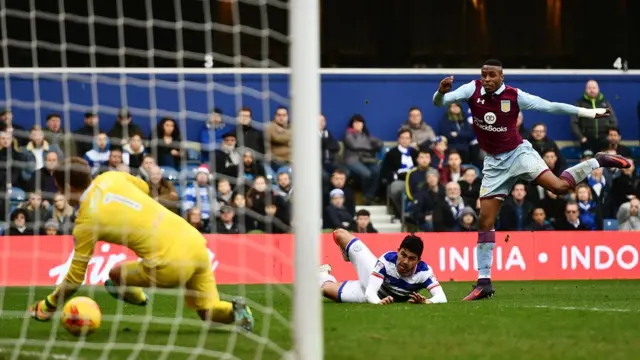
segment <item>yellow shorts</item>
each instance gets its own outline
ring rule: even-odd
[[[188,306],[197,310],[211,309],[220,299],[208,254],[205,250],[204,253],[193,256],[189,260],[166,257],[160,261],[160,265],[150,265],[144,261],[130,261],[122,264],[121,277],[124,285],[142,287],[177,288],[183,286],[186,290],[185,300]]]

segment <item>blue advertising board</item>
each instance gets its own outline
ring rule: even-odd
[[[181,127],[189,140],[195,140],[208,111],[217,106],[232,118],[242,105],[252,108],[254,119],[259,122],[269,121],[275,108],[280,105],[288,106],[288,76],[285,72],[276,70],[269,73],[260,73],[256,70],[233,73],[229,70],[210,73],[187,71],[177,75],[168,70],[152,75],[142,69],[119,75],[115,69],[98,69],[91,73],[76,73],[66,68],[64,74],[49,71],[36,74],[27,72],[6,72],[0,79],[0,107],[10,107],[18,124],[28,127],[36,123],[43,124],[46,115],[52,112],[61,113],[71,131],[82,126],[82,114],[90,109],[101,113],[101,128],[109,130],[113,124],[118,107],[126,106],[131,110],[134,119],[147,133],[164,114],[184,120]],[[323,70],[321,85],[323,112],[326,116],[329,129],[341,140],[350,116],[356,113],[363,114],[372,135],[390,141],[395,139],[397,130],[407,118],[407,110],[413,106],[421,108],[425,120],[436,129],[444,114],[444,109],[432,106],[431,98],[441,79],[451,73],[455,74],[455,85],[460,85],[478,77],[478,70],[431,70],[419,69],[397,70],[328,70]],[[505,71],[505,83],[552,101],[572,103],[581,98],[586,80],[593,79],[598,81],[602,92],[611,102],[620,122],[620,129],[625,140],[639,139],[638,103],[640,99],[640,72],[627,73],[608,71]],[[568,117],[530,112],[525,114],[525,127],[537,122],[547,123],[550,138],[557,140],[573,140]],[[291,119],[292,122],[317,126],[317,119]]]

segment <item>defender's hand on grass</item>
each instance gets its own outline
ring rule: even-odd
[[[380,305],[385,305],[390,304],[394,302],[393,297],[389,296],[388,296],[381,300]]]
[[[414,292],[410,295],[410,299],[408,301],[409,303],[416,304],[428,304],[430,303],[428,299],[422,295]]]

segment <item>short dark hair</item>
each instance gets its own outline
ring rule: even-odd
[[[423,148],[420,148],[418,151],[418,157],[421,154],[429,154],[427,155],[431,156],[431,152],[427,149]]]
[[[252,111],[250,107],[244,106],[238,111],[240,112],[245,111],[249,112],[250,115],[252,115]]]
[[[60,119],[63,117],[60,114],[56,113],[51,113],[46,116],[46,121],[48,121],[52,118],[56,117]]]
[[[550,153],[554,153],[557,157],[558,155],[555,149],[551,148],[547,148],[542,151],[542,156],[547,155],[545,154],[552,152]]]
[[[489,59],[484,62],[483,66],[492,66],[503,67],[502,62],[496,59]]]
[[[478,173],[475,167],[471,166],[467,166],[462,169],[462,175],[466,174],[469,171],[474,171],[476,174],[477,175]]]
[[[222,109],[217,107],[213,109],[212,113],[218,114],[222,115],[223,113]]]
[[[411,234],[406,236],[401,243],[399,249],[405,249],[415,254],[420,258],[421,258],[423,252],[424,246],[423,242],[421,238],[415,235]]]
[[[70,157],[60,162],[53,173],[53,177],[60,190],[63,192],[66,184],[75,189],[84,190],[88,188],[92,182],[91,167],[87,161],[79,157]]]
[[[421,112],[421,109],[419,107],[413,106],[409,108],[408,113],[413,112],[411,111],[417,110]]]
[[[402,134],[406,133],[410,133],[409,134],[412,139],[413,135],[413,134],[410,129],[406,127],[403,127],[399,129],[398,134],[398,139]]]
[[[93,112],[85,112],[84,117],[84,119],[91,118],[91,117],[98,116],[97,113]]]
[[[608,129],[608,133],[612,131],[615,131],[619,136],[620,134],[620,132],[618,128],[616,127],[609,127]]]
[[[356,218],[361,216],[365,216],[370,217],[370,215],[371,215],[369,211],[365,209],[360,209],[356,214]]]
[[[462,157],[460,153],[457,149],[451,149],[448,151],[447,158],[447,159],[452,155],[456,154],[457,155],[462,159]]]

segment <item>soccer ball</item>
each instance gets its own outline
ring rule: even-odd
[[[86,336],[94,332],[100,327],[102,318],[101,310],[96,302],[90,298],[86,297],[74,297],[65,303],[61,316],[61,324],[69,333],[75,336],[85,335]]]

